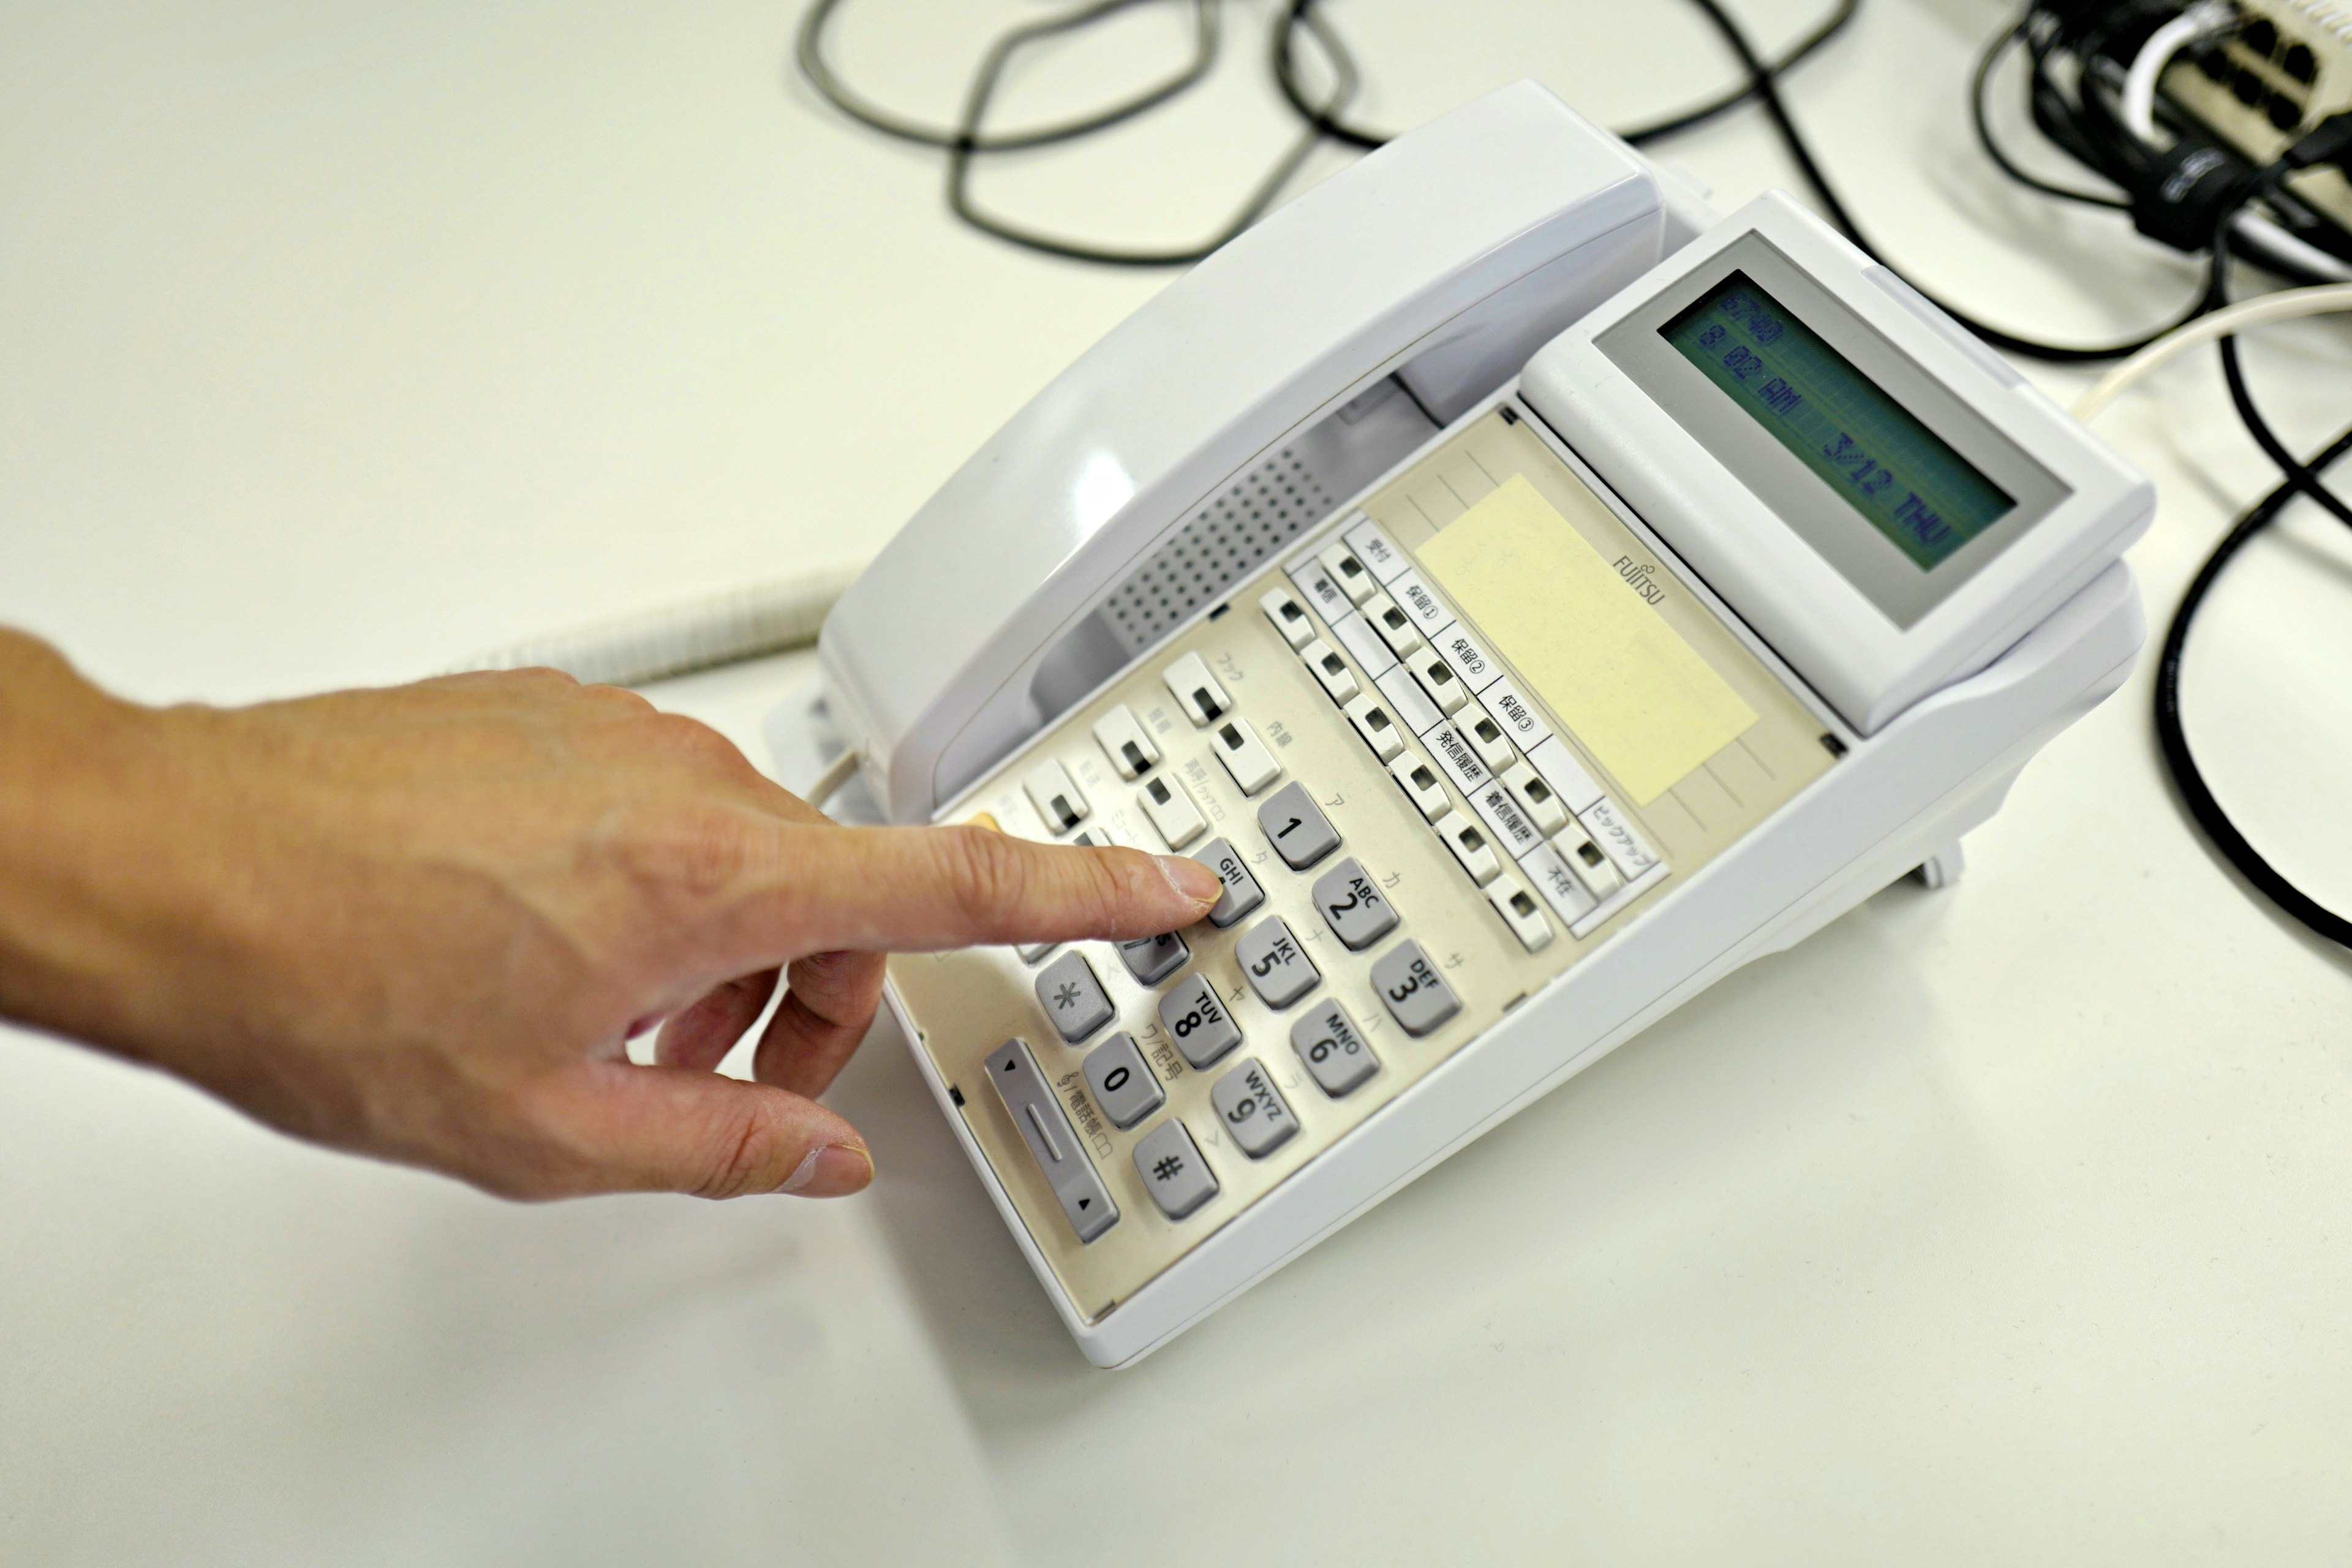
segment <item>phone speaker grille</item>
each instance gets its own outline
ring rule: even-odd
[[[1328,516],[1335,505],[1316,476],[1291,450],[1286,449],[1239,478],[1199,511],[1103,603],[1099,616],[1129,658],[1142,652],[1302,531]]]

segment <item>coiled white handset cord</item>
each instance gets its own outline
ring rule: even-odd
[[[446,673],[547,667],[562,670],[585,683],[631,686],[804,646],[814,640],[826,615],[863,566],[845,566],[812,571],[792,578],[739,588],[692,602],[577,627],[493,648],[452,667]]]

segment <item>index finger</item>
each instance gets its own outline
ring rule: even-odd
[[[1223,890],[1218,874],[1195,860],[1129,849],[1037,844],[976,826],[887,827],[779,825],[774,833],[774,859],[741,898],[738,911],[745,939],[767,944],[766,963],[823,950],[935,951],[971,945],[1150,937],[1188,926],[1202,918]]]

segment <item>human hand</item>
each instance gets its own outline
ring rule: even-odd
[[[177,1073],[269,1124],[316,1142],[446,1172],[507,1196],[538,1198],[619,1190],[839,1194],[865,1186],[872,1163],[855,1128],[815,1101],[861,1039],[877,1004],[886,952],[1016,942],[1147,936],[1193,923],[1217,897],[1217,878],[1189,858],[1032,844],[975,827],[843,828],[766,779],[722,736],[629,693],[545,671],[467,676],[229,710],[137,708],[106,699],[39,643],[0,632],[0,1012]],[[742,1082],[710,1071],[766,1005],[781,969],[788,987]],[[631,1063],[625,1040],[662,1019],[654,1066]]]

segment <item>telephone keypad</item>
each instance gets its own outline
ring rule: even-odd
[[[1264,904],[1265,892],[1228,838],[1219,837],[1193,857],[1217,873],[1224,883],[1224,889],[1206,917],[1218,929],[1227,929]]]
[[[1137,1142],[1132,1162],[1159,1208],[1171,1221],[1184,1219],[1217,1195],[1220,1189],[1218,1181],[1181,1121],[1172,1116]]]
[[[1040,1002],[1065,1040],[1075,1043],[1087,1037],[1113,1017],[1114,1008],[1097,976],[1081,952],[1070,951],[1046,967],[1038,976],[1034,985]]]
[[[1302,783],[1292,782],[1259,807],[1258,819],[1266,837],[1288,868],[1298,871],[1310,868],[1339,847],[1342,839]]]
[[[1373,963],[1370,982],[1391,1015],[1408,1034],[1417,1037],[1429,1034],[1455,1016],[1461,1009],[1461,1000],[1417,942],[1406,940]]]
[[[1243,1034],[1208,977],[1197,973],[1163,996],[1157,1006],[1160,1023],[1187,1061],[1195,1068],[1205,1068],[1243,1042]]]
[[[1234,947],[1235,957],[1249,984],[1267,1007],[1279,1012],[1306,995],[1322,978],[1317,966],[1308,959],[1286,922],[1279,915],[1265,920],[1244,933]]]
[[[1190,960],[1191,952],[1180,935],[1170,933],[1116,944],[1124,965],[1138,983],[1149,986],[1157,984],[1177,972]]]
[[[1294,1050],[1324,1094],[1333,1099],[1342,1098],[1380,1071],[1381,1062],[1339,1001],[1328,998],[1296,1021],[1290,1037]]]
[[[1400,921],[1396,911],[1356,858],[1349,858],[1317,879],[1311,891],[1316,906],[1327,924],[1350,952],[1361,951],[1394,930]]]
[[[1081,1066],[1088,1089],[1106,1117],[1118,1129],[1129,1129],[1164,1104],[1165,1094],[1131,1034],[1121,1030],[1087,1054]]]
[[[1250,1159],[1261,1159],[1281,1146],[1297,1131],[1297,1121],[1257,1058],[1248,1058],[1231,1069],[1212,1087],[1211,1104],[1235,1142]]]

